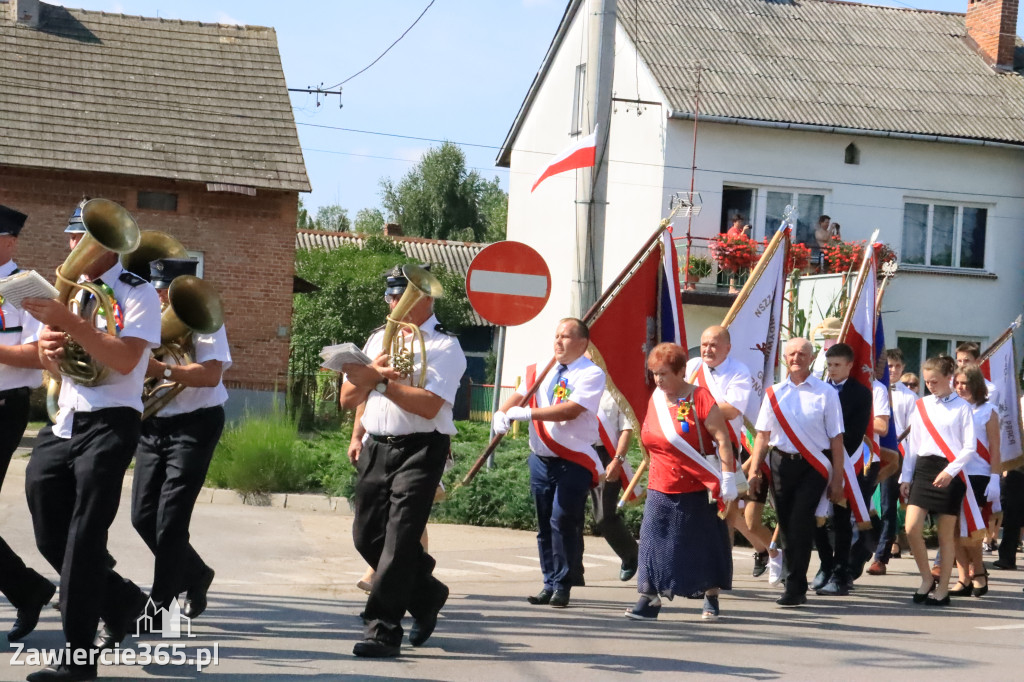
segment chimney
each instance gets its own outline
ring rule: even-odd
[[[384,236],[397,237],[403,236],[403,231],[401,225],[396,223],[385,223],[383,230]]]
[[[37,28],[39,23],[40,5],[39,0],[0,0],[0,16],[14,23],[33,28]]]
[[[1015,42],[1019,0],[967,0],[966,27],[968,36],[987,63],[997,68],[1013,69]]]

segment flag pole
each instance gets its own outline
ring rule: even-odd
[[[722,327],[728,328],[746,302],[754,288],[783,239],[788,242],[788,229],[781,229],[776,231],[768,245],[756,264],[752,272],[721,323]]]
[[[859,271],[855,282],[853,295],[850,298],[845,311],[839,334],[837,338],[837,343],[843,342],[851,324],[855,306],[855,302],[859,299],[864,286],[867,274],[868,266],[874,256],[873,249],[873,245],[878,235],[878,230],[875,230],[870,239],[865,245],[865,251]]]
[[[661,221],[658,228],[644,244],[634,257],[624,268],[594,304],[589,308],[581,319],[584,323],[588,325],[605,304],[613,297],[624,280],[632,274],[638,264],[649,255],[650,251],[658,244],[662,234],[668,227],[678,208],[672,210],[669,217]],[[491,440],[489,444],[455,489],[467,485],[473,480],[488,458],[498,446],[503,438],[504,434],[496,434]],[[538,389],[546,375],[556,363],[553,357],[538,376],[524,397],[522,404],[528,403]]]
[[[989,348],[984,351],[979,358],[978,365],[980,365],[989,359],[1005,342],[1011,338],[1015,329],[1021,326],[1022,316],[1020,314],[1004,332],[991,344]]]

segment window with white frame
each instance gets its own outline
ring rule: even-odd
[[[980,269],[984,267],[987,223],[987,208],[940,202],[906,201],[904,209],[901,262],[906,264],[945,267],[973,268]]]
[[[584,106],[586,91],[586,64],[579,64],[575,70],[575,80],[572,115],[569,135],[577,135],[581,133],[583,129]]]
[[[944,354],[953,357],[955,348],[965,341],[979,341],[979,339],[967,339],[937,336],[927,336],[912,334],[897,334],[897,346],[903,353],[905,365],[905,372],[912,372],[920,377],[922,364],[929,358]],[[922,394],[927,394],[922,379],[920,385]],[[897,376],[894,380],[898,380]]]
[[[795,206],[797,220],[793,241],[799,243],[814,244],[814,233],[819,218],[824,212],[825,195],[821,194],[784,190],[770,190],[766,192],[765,228],[764,232],[765,236],[773,235],[779,228],[783,219],[784,212],[787,205]]]

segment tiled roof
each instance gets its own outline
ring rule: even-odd
[[[32,28],[0,19],[0,164],[51,169],[91,171],[239,185],[278,190],[305,191],[310,190],[273,28],[208,24],[119,15],[41,4],[40,26]]]
[[[693,115],[697,65],[701,64],[700,115],[731,120],[786,123],[810,126],[1024,144],[1024,41],[1017,37],[1016,72],[996,72],[968,44],[963,14],[875,6],[827,0],[630,0],[618,3],[618,19],[660,87],[675,115]],[[546,57],[498,157],[498,165],[508,165],[513,142],[573,15],[579,10],[580,0],[571,1]]]
[[[441,264],[448,270],[465,276],[474,257],[489,244],[482,243],[449,241],[405,236],[390,237],[401,247],[407,256],[423,264]],[[307,249],[320,248],[331,250],[344,245],[363,247],[365,235],[345,232],[330,232],[307,230],[297,230],[296,239],[296,249]],[[473,315],[473,324],[480,326],[494,326],[484,320],[474,310]]]

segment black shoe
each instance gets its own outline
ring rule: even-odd
[[[37,625],[42,610],[51,599],[57,588],[51,583],[45,580],[45,587],[41,587],[39,592],[35,595],[36,599],[33,603],[17,610],[16,620],[7,635],[8,642],[16,642],[31,633]]]
[[[631,563],[622,562],[620,567],[619,580],[622,581],[628,581],[633,578],[637,571],[637,560],[635,560]]]
[[[383,658],[396,657],[400,655],[400,646],[396,644],[391,644],[380,640],[368,638],[356,643],[353,649],[353,654],[358,657],[375,658]]]
[[[972,587],[970,584],[966,584],[958,580],[957,587],[948,591],[948,595],[951,597],[962,597],[971,596],[972,592]]]
[[[754,564],[752,574],[753,577],[760,577],[766,572],[768,567],[769,554],[766,550],[765,552],[754,552]]]
[[[106,622],[96,636],[93,644],[95,648],[101,650],[114,648],[124,640],[129,632],[135,632],[139,622],[139,618],[143,613],[148,602],[147,597],[139,590],[128,607],[122,613],[123,617],[120,622]]]
[[[849,588],[846,580],[833,578],[827,582],[824,586],[816,590],[816,594],[820,596],[847,596],[849,593]]]
[[[936,599],[930,596],[927,597],[924,603],[930,606],[948,606],[951,601],[948,593],[944,598],[940,599]]]
[[[431,611],[421,619],[415,619],[410,630],[409,641],[412,646],[420,646],[428,640],[436,626],[438,614],[443,607],[449,595],[449,588],[442,584],[441,590],[437,595]]]
[[[549,602],[550,606],[554,608],[563,608],[568,607],[570,595],[569,591],[565,590],[556,590],[551,596]]]
[[[823,569],[819,569],[815,577],[810,585],[810,588],[816,590],[825,586],[830,578],[830,574],[826,573]]]
[[[796,607],[805,604],[807,600],[806,595],[800,594],[802,595],[783,594],[780,598],[776,600],[776,604],[782,607]]]
[[[93,680],[97,679],[97,672],[95,667],[86,666],[73,668],[65,665],[61,665],[57,667],[48,667],[30,674],[26,678],[28,682],[80,682]]]
[[[207,599],[207,594],[215,575],[215,571],[210,567],[207,573],[194,585],[187,590],[185,605],[182,613],[190,619],[194,619],[200,616],[206,609],[208,604]]]
[[[537,595],[527,597],[528,604],[537,605],[547,605],[551,600],[552,596],[552,592],[546,589],[542,589]]]
[[[1014,571],[1018,568],[1014,565],[1010,565],[1002,562],[1002,560],[999,560],[992,562],[991,566],[998,570]]]

